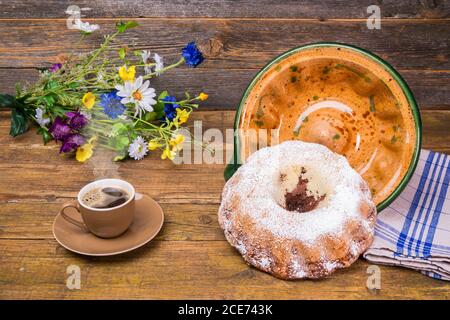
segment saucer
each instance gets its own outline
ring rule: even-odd
[[[157,202],[147,195],[136,193],[135,204],[135,214],[133,222],[125,233],[115,238],[107,239],[100,238],[87,231],[67,222],[59,213],[56,217],[53,224],[53,234],[58,243],[66,249],[79,254],[93,256],[106,256],[115,255],[131,251],[142,246],[151,240],[159,233],[164,221],[164,216],[163,211]],[[73,209],[67,209],[67,213],[77,212]]]

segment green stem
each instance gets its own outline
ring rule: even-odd
[[[111,41],[112,40],[119,34],[119,31],[116,31],[115,33],[110,36],[106,37],[105,41],[103,43],[94,53],[90,58],[86,64],[85,67],[89,67],[93,62],[99,55],[101,53],[105,50]]]
[[[177,67],[183,63],[184,63],[185,60],[183,56],[179,61],[160,70],[159,71],[158,73],[160,74],[169,70],[173,68]],[[148,79],[158,74],[155,72],[153,72],[148,74],[143,77],[144,79]]]

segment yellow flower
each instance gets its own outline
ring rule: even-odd
[[[130,66],[127,70],[127,66],[123,66],[119,68],[119,74],[120,78],[124,81],[134,81],[136,72],[135,70],[135,66]]]
[[[175,151],[180,150],[182,149],[182,145],[185,140],[185,138],[183,135],[179,134],[177,134],[174,138],[169,141],[169,143],[172,147],[172,150]]]
[[[83,105],[88,109],[90,109],[94,106],[96,99],[95,95],[91,92],[88,92],[83,96],[82,101]]]
[[[156,141],[149,141],[148,145],[148,149],[150,150],[154,150],[161,147],[163,145],[161,144]]]
[[[207,99],[208,99],[208,94],[207,94],[203,92],[201,92],[198,97],[201,101],[203,101]]]
[[[187,122],[188,119],[190,114],[187,110],[183,110],[179,108],[176,109],[177,114],[178,124],[182,124],[186,122]]]
[[[171,160],[173,160],[175,158],[176,152],[172,150],[171,150],[168,148],[166,148],[163,152],[161,156],[161,160],[162,158],[163,160],[167,158]]]
[[[76,160],[83,163],[84,162],[93,156],[93,146],[91,143],[87,143],[77,148],[76,155]]]

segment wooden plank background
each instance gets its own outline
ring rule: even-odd
[[[0,112],[0,255],[0,299],[17,298],[219,298],[356,298],[371,299],[420,298],[429,299],[450,298],[450,285],[407,269],[382,267],[382,289],[377,291],[366,290],[368,262],[361,260],[350,268],[321,281],[281,281],[247,266],[236,252],[227,243],[218,225],[216,215],[224,182],[222,177],[223,165],[188,165],[176,166],[153,155],[141,162],[128,161],[99,170],[91,165],[81,165],[58,154],[56,145],[42,146],[40,139],[33,131],[15,139],[9,137],[9,112]],[[101,42],[101,33],[110,31],[118,18],[135,19],[142,25],[121,37],[126,43],[161,54],[167,61],[176,60],[182,47],[192,39],[199,43],[207,59],[199,68],[189,70],[184,67],[168,73],[153,83],[157,89],[167,88],[174,93],[207,91],[211,96],[193,118],[202,120],[205,128],[231,129],[235,108],[246,86],[259,69],[275,56],[295,46],[318,41],[335,41],[348,43],[366,48],[381,56],[399,70],[411,87],[420,105],[424,127],[424,148],[450,153],[450,64],[449,59],[450,1],[377,1],[383,18],[381,30],[368,30],[366,26],[366,9],[373,1],[268,1],[195,0],[117,1],[46,1],[0,0],[0,92],[13,92],[15,81],[32,82],[38,77],[36,68],[48,66],[70,50],[85,52]],[[106,172],[129,180],[141,192],[147,193],[160,202],[166,214],[166,222],[162,231],[152,243],[134,252],[111,258],[87,258],[70,253],[57,244],[50,231],[53,219],[61,204],[75,196],[80,186]],[[65,27],[65,11],[71,3],[83,8],[84,19],[101,25],[100,32],[91,36],[85,43],[77,45],[78,33]],[[82,271],[82,290],[68,290],[65,285],[65,268],[71,264],[79,265]]]

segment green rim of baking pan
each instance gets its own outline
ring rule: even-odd
[[[293,54],[305,50],[318,47],[336,47],[343,48],[357,52],[367,57],[380,64],[393,78],[398,83],[406,97],[412,113],[415,125],[416,135],[415,148],[409,168],[401,181],[397,187],[387,198],[377,205],[378,212],[384,209],[396,199],[406,186],[413,174],[417,165],[419,159],[422,141],[422,125],[420,113],[417,103],[409,87],[406,82],[398,72],[388,63],[376,55],[364,49],[351,45],[334,42],[319,42],[296,47],[280,55],[268,63],[265,67],[260,70],[252,80],[245,91],[241,99],[235,115],[234,127],[235,133],[239,127],[244,104],[249,94],[255,85],[264,73],[274,65]],[[240,154],[239,150],[240,146],[239,136],[236,134],[234,136],[234,153],[233,158],[234,162],[227,165],[224,172],[225,181],[227,180],[236,172],[240,165]]]

